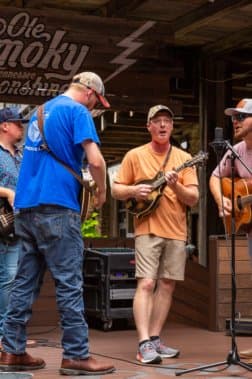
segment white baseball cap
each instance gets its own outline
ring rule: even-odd
[[[239,102],[236,106],[236,108],[226,108],[224,111],[225,114],[229,116],[231,116],[237,113],[242,113],[251,114],[252,116],[252,99],[243,99],[239,101]]]

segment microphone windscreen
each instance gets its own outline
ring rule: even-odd
[[[219,141],[223,141],[223,128],[216,127],[215,130],[215,136],[214,140],[217,142]]]

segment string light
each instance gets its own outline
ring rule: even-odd
[[[104,115],[101,115],[100,119],[101,121],[101,125],[100,123],[102,133],[105,129],[105,124]]]
[[[117,124],[118,116],[117,110],[116,112],[115,110],[113,120],[114,124]]]

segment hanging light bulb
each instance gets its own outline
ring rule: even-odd
[[[129,112],[129,116],[132,117],[134,116],[134,111],[130,110]]]
[[[116,110],[114,113],[113,121],[115,125],[117,122],[117,120],[118,114]]]
[[[104,131],[105,127],[105,124],[104,115],[101,115],[100,121],[101,119],[101,126],[100,124],[101,128],[101,131]]]

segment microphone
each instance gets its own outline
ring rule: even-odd
[[[220,143],[218,142],[222,142],[224,140],[223,137],[223,128],[217,127],[215,129],[214,141]]]
[[[215,153],[219,155],[219,154],[223,153],[225,148],[226,148],[226,142],[223,137],[223,128],[217,127],[216,126],[214,133],[214,138],[213,142],[210,143],[210,146],[214,148]]]

